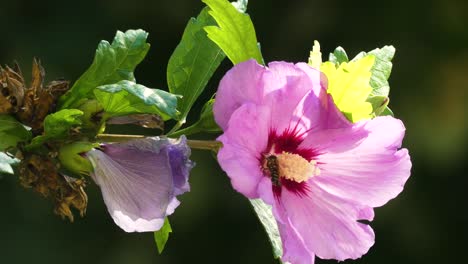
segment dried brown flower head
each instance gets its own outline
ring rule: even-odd
[[[32,72],[31,87],[27,88],[19,66],[16,63],[13,68],[8,67],[0,68],[0,114],[15,114],[19,121],[26,125],[31,127],[34,134],[40,134],[42,129],[44,118],[55,109],[56,100],[69,89],[69,82],[60,80],[50,82],[44,88],[43,84],[45,72],[38,59],[33,60]]]
[[[88,200],[84,188],[86,185],[85,179],[79,179],[60,174],[58,171],[58,163],[52,158],[34,154],[26,154],[20,165],[19,169],[21,185],[27,188],[31,188],[38,193],[47,198],[51,198],[55,203],[55,207],[54,212],[63,218],[67,217],[72,223],[74,219],[71,208],[77,209],[82,217],[85,215]]]

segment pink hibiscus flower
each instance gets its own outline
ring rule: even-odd
[[[379,117],[353,124],[348,121],[337,108],[327,90],[326,79],[323,74],[304,63],[293,64],[284,62],[274,62],[265,67],[258,64],[252,59],[234,66],[221,81],[214,106],[215,119],[225,133],[217,139],[224,144],[218,154],[219,163],[230,178],[234,188],[250,199],[259,198],[272,206],[283,244],[282,260],[294,263],[314,263],[315,254],[320,258],[342,260],[360,258],[374,244],[374,233],[371,227],[359,220],[372,221],[374,215],[373,208],[381,206],[399,194],[410,174],[411,162],[407,149],[400,149],[405,130],[403,123],[392,117]]]

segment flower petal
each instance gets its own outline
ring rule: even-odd
[[[391,117],[378,117],[372,120],[361,122],[352,128],[332,131],[327,135],[330,137],[316,137],[316,141],[332,141],[333,144],[326,143],[322,145],[318,144],[323,154],[316,157],[322,174],[312,179],[326,191],[337,196],[355,201],[361,204],[373,207],[381,206],[401,192],[406,181],[410,175],[411,163],[410,158],[406,149],[397,150],[401,145],[405,129],[401,121]]]
[[[224,75],[220,83],[216,95],[216,99],[213,108],[214,116],[217,123],[224,131],[227,128],[230,117],[237,108],[244,103],[260,103],[263,97],[262,80],[262,76],[266,70],[263,66],[259,65],[255,60],[252,59],[236,65]]]
[[[296,108],[302,103],[305,95],[311,93],[315,95],[315,90],[321,96],[326,94],[325,90],[321,87],[320,80],[320,72],[312,69],[306,72],[299,67],[291,63],[281,62],[273,62],[269,64],[268,70],[263,76],[263,85],[267,86],[270,92],[266,94],[262,104],[271,106],[271,128],[279,132],[281,132],[289,128],[291,124],[301,120],[302,114],[294,113]],[[320,107],[320,102],[315,98],[316,103],[312,105],[313,110]]]
[[[227,128],[229,119],[234,111],[241,105],[245,103],[250,103],[272,105],[272,123],[273,127],[278,130],[283,130],[287,128],[293,113],[304,96],[311,90],[319,98],[326,101],[327,95],[325,88],[326,77],[318,71],[305,64],[301,63],[296,65],[286,62],[273,62],[269,64],[267,68],[259,65],[254,59],[238,64],[228,71],[221,81],[217,93],[215,103],[213,107],[216,121],[224,131]]]
[[[128,232],[138,232],[155,231],[161,228],[165,217],[173,212],[180,202],[174,197],[188,189],[187,184],[188,174],[193,165],[188,159],[190,152],[183,137],[178,143],[173,140],[155,137],[121,143],[104,145],[101,150],[91,150],[86,154],[94,166],[94,172],[91,176],[100,187],[108,210],[117,225]]]
[[[168,153],[169,158],[169,162],[171,165],[173,179],[174,189],[174,194],[179,195],[184,193],[190,191],[190,186],[188,181],[190,169],[194,166],[194,163],[190,161],[187,157],[190,157],[191,151],[186,142],[185,136],[182,136],[178,142],[174,142],[166,146]]]
[[[278,222],[278,227],[280,232],[281,238],[283,245],[283,255],[281,258],[283,262],[287,262],[297,264],[314,264],[315,256],[306,246],[302,238],[298,232],[292,224],[290,219],[288,218],[285,223]]]
[[[323,190],[311,181],[308,181],[310,192],[308,196],[299,197],[295,193],[283,188],[280,201],[275,206],[285,211],[291,225],[287,232],[292,233],[296,232],[301,238],[308,250],[315,253],[319,257],[323,259],[334,259],[341,260],[358,258],[367,252],[374,242],[374,234],[372,230],[368,225],[357,222],[364,215],[367,221],[371,215],[368,207],[364,207],[357,204],[332,195]]]
[[[290,218],[288,216],[286,211],[282,205],[278,204],[278,199],[273,206],[273,213],[277,221],[279,231],[281,238],[283,250],[283,254],[281,258],[283,262],[303,264],[313,264],[315,260],[315,254],[309,249],[307,247],[302,237],[298,231],[293,225]]]
[[[267,108],[253,104],[244,104],[234,112],[231,118],[227,129],[223,135],[217,139],[223,143],[223,145],[218,154],[218,163],[231,179],[232,184],[235,189],[249,198],[258,198],[257,187],[263,175],[260,162],[260,155],[266,148],[268,141],[269,126],[268,122],[270,114]]]
[[[297,264],[313,264],[315,256],[312,252],[307,249],[301,237],[296,230],[287,216],[283,207],[275,205],[277,201],[274,197],[271,180],[270,178],[264,177],[258,186],[258,193],[260,198],[267,204],[272,205],[273,214],[276,219],[282,243],[283,253],[281,257],[282,261]]]

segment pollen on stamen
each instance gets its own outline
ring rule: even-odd
[[[280,178],[281,177],[300,183],[308,180],[309,178],[320,174],[320,170],[316,165],[316,161],[308,161],[301,156],[300,155],[287,152],[284,152],[278,155],[277,155]]]

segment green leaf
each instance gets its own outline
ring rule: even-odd
[[[207,33],[209,38],[218,45],[232,62],[234,65],[253,58],[260,64],[264,64],[262,56],[257,44],[257,40],[254,27],[249,15],[246,14],[236,9],[236,7],[226,0],[201,0],[208,5],[210,9],[209,13],[216,21],[219,26],[210,26],[204,27]]]
[[[11,157],[5,153],[4,152],[0,152],[0,174],[3,173],[10,174],[14,174],[13,168],[10,166],[16,164],[20,161],[18,159]]]
[[[112,44],[104,40],[99,44],[92,64],[84,74],[77,80],[69,91],[59,99],[59,109],[70,108],[74,108],[80,105],[82,100],[88,98],[91,94],[92,90],[101,85],[110,84],[123,80],[136,81],[133,72],[138,64],[143,60],[151,46],[146,41],[148,33],[140,29],[138,30],[129,30],[124,33],[120,31],[117,32]]]
[[[31,133],[19,122],[11,116],[7,115],[0,115],[0,151],[4,150],[11,147],[15,147],[20,142],[29,140],[31,137]]]
[[[393,118],[394,114],[393,111],[387,106],[380,115],[381,116],[392,116]]]
[[[337,66],[344,62],[349,62],[349,61],[348,57],[345,51],[342,47],[337,47],[334,51],[334,52],[329,54],[329,61],[333,63]]]
[[[202,109],[199,121],[196,123],[202,132],[208,132],[213,133],[220,132],[222,131],[220,127],[217,124],[214,119],[213,110],[213,106],[215,99],[210,99],[210,100],[206,102]]]
[[[95,97],[103,107],[106,117],[122,116],[132,114],[158,114],[165,120],[172,118],[177,118],[177,112],[176,108],[177,104],[177,96],[173,94],[160,90],[148,88],[130,81],[125,80],[114,84],[105,85],[97,87],[94,91]]]
[[[273,250],[273,254],[275,258],[280,258],[282,255],[282,244],[276,220],[272,212],[271,206],[265,203],[260,199],[251,199],[250,202],[256,214],[263,226],[267,234]]]
[[[75,109],[65,109],[49,115],[45,118],[44,123],[44,127],[45,135],[49,138],[63,138],[68,136],[68,132],[70,128],[81,124],[81,117],[84,113],[82,111]]]
[[[371,96],[388,96],[390,88],[388,81],[391,72],[392,66],[391,60],[393,59],[395,52],[395,48],[392,46],[384,46],[382,49],[378,48],[371,51],[367,53],[363,52],[359,53],[353,60],[354,61],[359,59],[365,56],[370,54],[374,55],[375,59],[375,63],[371,69],[372,74],[370,84],[373,89]]]
[[[169,237],[169,233],[173,232],[172,231],[168,218],[166,217],[164,221],[164,224],[162,228],[154,233],[154,237],[158,250],[158,251],[160,255],[163,251],[167,242]]]
[[[389,103],[389,98],[386,96],[369,96],[366,101],[370,103],[372,105],[373,113],[377,116],[381,115],[387,107]]]
[[[363,52],[359,53],[353,60],[354,61],[359,59],[367,55],[372,54],[375,58],[375,62],[371,70],[372,75],[371,77],[370,84],[373,89],[370,96],[369,95],[368,101],[373,100],[372,97],[381,96],[376,98],[388,97],[390,91],[390,87],[388,81],[392,68],[392,64],[391,60],[393,59],[395,52],[395,48],[392,46],[385,46],[382,48],[378,48],[371,51],[367,53]],[[384,109],[376,109],[381,112],[375,115],[389,115],[393,116],[393,112],[386,105]],[[388,100],[384,101],[377,102],[377,106],[380,103],[384,103],[388,104]]]
[[[222,131],[220,127],[217,124],[214,119],[213,110],[214,99],[210,99],[203,107],[198,121],[192,125],[188,127],[171,134],[172,137],[176,137],[182,135],[189,135],[202,132],[217,133]]]
[[[47,116],[44,121],[44,135],[38,136],[33,139],[30,145],[26,148],[30,149],[38,147],[46,141],[51,140],[57,140],[66,139],[69,135],[70,129],[77,126],[82,124],[82,120],[83,112],[77,109],[64,109]]]
[[[196,100],[202,92],[215,71],[218,67],[225,56],[221,49],[207,37],[207,33],[203,30],[205,26],[216,25],[215,21],[208,13],[208,7],[201,11],[197,18],[191,18],[186,27],[180,43],[176,48],[169,61],[167,71],[168,86],[171,93],[183,95],[178,104],[178,109],[181,113],[180,120],[181,125],[184,123],[187,115]]]

